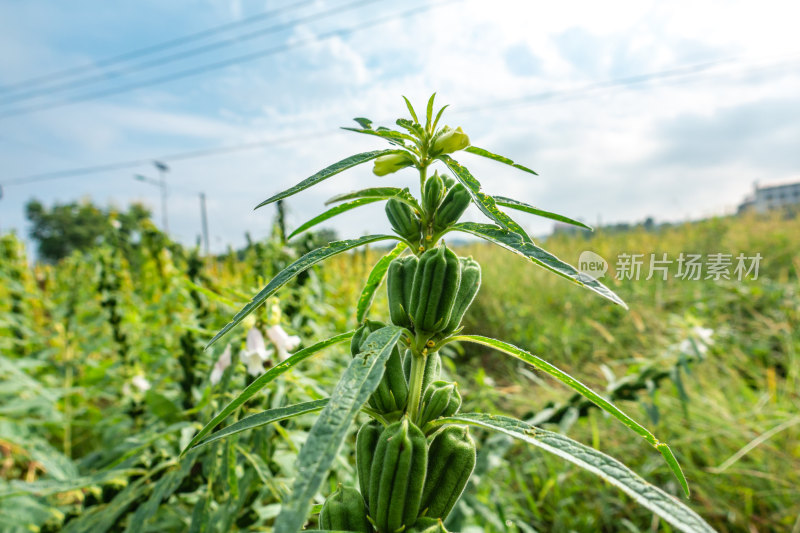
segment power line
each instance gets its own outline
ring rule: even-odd
[[[683,80],[688,78],[705,79],[726,72],[716,73],[709,71],[721,65],[738,62],[734,57],[657,72],[631,76],[587,84],[576,88],[541,92],[514,98],[483,104],[478,104],[457,109],[452,113],[471,113],[491,109],[516,106],[548,100],[578,97],[595,92],[610,89],[618,89],[645,84],[655,81],[670,80]],[[790,56],[790,58],[768,64],[756,64],[739,70],[739,73],[748,72],[754,72],[789,67],[800,61],[800,56]]]
[[[142,56],[148,55],[195,41],[242,26],[253,24],[270,17],[276,16],[286,12],[295,10],[314,2],[316,0],[297,0],[289,5],[277,9],[264,12],[239,21],[225,24],[145,47],[137,49],[93,62],[38,76],[4,86],[0,86],[0,91],[7,91],[24,90],[31,85],[36,86],[49,81],[72,76],[88,71],[97,70],[102,67],[130,60]]]
[[[254,149],[336,134],[339,130],[316,130],[254,142],[174,153],[156,157],[135,159],[100,165],[90,166],[18,177],[2,182],[1,186],[11,186],[51,180],[133,168],[144,165],[150,165],[154,160],[169,162],[179,161]]]
[[[324,11],[295,19],[289,22],[271,26],[240,35],[169,55],[142,62],[135,63],[131,66],[107,72],[37,89],[29,90],[24,93],[13,95],[0,101],[0,105],[6,105],[16,102],[39,98],[43,96],[49,96],[69,90],[94,84],[98,82],[108,81],[109,77],[117,77],[206,53],[260,37],[266,35],[290,29],[298,24],[319,20],[376,2],[378,0],[360,0]]]
[[[185,160],[259,148],[272,145],[295,142],[312,138],[329,136],[341,131],[337,130],[316,130],[255,142],[175,153],[154,158],[146,158],[94,166],[17,177],[0,183],[3,186],[9,186],[129,168],[151,163],[155,159],[165,161]],[[620,78],[596,83],[570,90],[548,91],[521,97],[459,108],[453,113],[472,113],[490,109],[529,104],[551,99],[576,97],[604,89],[618,89],[638,84],[665,79],[682,79],[708,73],[707,71],[721,64],[735,62],[734,58],[715,61],[671,69],[664,71]],[[774,68],[781,68],[799,61],[794,59],[766,65],[759,65],[746,69],[741,69],[740,72],[759,71]]]
[[[80,95],[72,99],[42,104],[19,109],[0,112],[0,118],[6,118],[69,105],[81,102],[110,96],[153,85],[160,84],[196,75],[241,63],[251,61],[310,44],[320,42],[338,36],[350,35],[360,31],[371,29],[375,26],[414,16],[440,6],[452,3],[457,0],[443,0],[445,1],[430,4],[378,18],[351,26],[323,33],[317,36],[246,54],[220,61],[135,83],[125,86]]]

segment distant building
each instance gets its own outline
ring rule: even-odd
[[[791,207],[800,207],[800,182],[766,186],[759,186],[757,182],[754,187],[754,192],[746,197],[744,201],[738,206],[738,213],[742,213],[746,211],[753,210],[759,213],[764,213],[770,210]]]

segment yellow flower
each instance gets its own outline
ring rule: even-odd
[[[379,176],[384,176],[412,165],[413,161],[410,156],[404,153],[395,153],[382,156],[375,159],[374,164],[373,173]]]
[[[432,150],[432,154],[436,155],[453,153],[453,152],[464,149],[470,145],[469,137],[462,131],[461,126],[453,130],[446,126],[443,132],[435,141]]]

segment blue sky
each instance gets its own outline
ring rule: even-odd
[[[0,230],[26,231],[23,206],[33,196],[49,204],[90,197],[97,203],[124,206],[133,200],[146,202],[160,222],[158,189],[133,180],[133,174],[157,175],[149,160],[195,150],[280,139],[287,142],[203,157],[168,160],[170,230],[183,243],[194,243],[200,229],[198,191],[207,194],[212,249],[242,245],[246,231],[257,237],[268,234],[274,210],[251,210],[261,200],[351,153],[382,147],[378,140],[336,130],[358,115],[387,123],[406,113],[400,94],[421,107],[434,90],[440,103],[451,104],[444,122],[465,129],[474,144],[508,156],[540,172],[537,178],[465,153],[461,158],[492,194],[504,194],[593,223],[641,220],[649,215],[666,222],[731,212],[757,179],[762,184],[800,179],[800,46],[795,27],[800,9],[787,2],[576,2],[548,3],[470,0],[393,2],[341,0],[291,1],[91,1],[51,2],[8,0],[0,4],[0,168]],[[268,19],[137,60],[85,71],[86,85],[37,97],[29,80],[274,10],[284,10]],[[376,179],[364,164],[288,201],[294,227],[322,211],[324,200],[337,193],[372,185],[415,185],[413,171]],[[342,237],[389,229],[378,204],[341,216],[334,226]],[[141,159],[142,165],[25,184],[32,175]],[[145,69],[139,64],[226,39],[233,44]],[[250,54],[261,57],[163,83],[152,81]],[[522,215],[519,220],[535,234],[548,233],[552,224]],[[142,87],[97,98],[92,94],[120,91],[134,84]]]

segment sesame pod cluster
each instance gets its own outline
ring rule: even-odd
[[[356,464],[360,490],[367,504],[369,504],[369,492],[371,468],[379,439],[383,431],[383,426],[379,423],[374,421],[364,425],[359,429],[356,440]]]
[[[438,418],[447,417],[456,414],[461,405],[462,401],[455,382],[439,381],[435,381],[427,387],[424,393],[421,410],[418,423],[423,428],[427,423]]]
[[[434,214],[441,203],[445,192],[445,184],[438,172],[437,172],[425,182],[422,197],[422,206],[427,216],[430,216]]]
[[[432,335],[439,333],[447,335],[457,331],[466,312],[478,293],[481,283],[481,270],[479,264],[472,258],[460,258],[443,244],[422,254],[419,258],[412,256],[397,258],[389,265],[387,277],[390,317],[393,324]]]
[[[467,258],[459,257],[461,276],[461,280],[449,321],[442,332],[449,334],[457,330],[460,325],[462,319],[477,294],[481,284],[481,271],[480,266],[472,257]]]
[[[418,215],[411,206],[392,197],[386,204],[385,211],[392,227],[395,232],[403,238],[413,243],[420,241],[421,227],[421,223]]]
[[[396,345],[386,363],[384,373],[378,386],[368,400],[369,405],[383,415],[390,419],[398,419],[403,413],[406,406],[408,395],[408,386],[401,354],[399,349]],[[363,350],[365,341],[369,334],[385,326],[381,321],[368,321],[357,330],[351,340],[351,352],[354,357]]]
[[[406,417],[388,426],[379,437],[370,471],[369,482],[369,516],[379,532],[395,532],[407,525],[415,523],[420,509],[420,502],[428,466],[428,452],[426,438],[422,431]]]
[[[433,518],[446,518],[465,488],[476,462],[476,446],[466,426],[447,426],[436,434],[431,442],[428,453],[430,458],[428,465],[421,503],[421,516]]]
[[[420,256],[414,278],[409,305],[412,323],[415,330],[431,334],[442,331],[449,322],[461,279],[461,272],[458,258],[454,252],[443,244],[435,248],[428,250]]]
[[[338,489],[327,498],[320,513],[320,528],[328,530],[332,530],[371,533],[373,529],[367,517],[367,512],[364,500],[357,489],[349,487],[344,487],[340,485]]]
[[[433,223],[433,228],[436,233],[440,233],[457,222],[466,210],[471,201],[471,196],[465,187],[460,183],[451,187],[439,206],[436,212]]]
[[[401,327],[412,328],[410,313],[410,302],[414,279],[418,264],[418,260],[416,256],[410,256],[397,258],[390,263],[387,275],[387,288],[389,296],[389,306],[390,316],[392,323]]]

